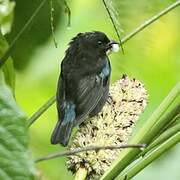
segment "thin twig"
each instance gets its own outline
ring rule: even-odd
[[[147,20],[136,28],[136,29],[123,38],[121,42],[123,43],[121,44],[123,44],[133,37],[138,33],[142,31],[145,28],[157,20],[161,17],[163,16],[172,10],[180,5],[180,0],[179,0],[175,2],[170,5],[169,6],[158,13],[150,18],[150,19]]]
[[[56,99],[56,97],[54,96],[52,97],[41,107],[31,116],[27,122],[28,127],[32,125],[35,121],[37,119],[52,105],[55,101]]]
[[[8,50],[6,51],[0,60],[0,67],[2,67],[2,66],[6,61],[9,57],[13,48],[14,48],[15,43],[18,41],[21,36],[25,31],[36,16],[39,12],[47,0],[42,0],[41,2],[33,13],[32,15],[25,24],[22,28],[18,33],[9,46]]]
[[[66,11],[68,15],[68,20],[67,27],[70,27],[71,25],[71,11],[66,1],[67,0],[64,0],[64,4],[66,8]]]
[[[123,50],[122,42],[120,36],[120,35],[117,28],[113,18],[106,3],[105,0],[103,0],[103,3],[105,7],[107,12],[108,12],[109,17],[112,23],[118,37],[123,54],[124,52],[124,48]]]
[[[56,48],[57,48],[57,44],[58,45],[55,37],[54,24],[54,13],[53,0],[50,0],[50,21],[51,31],[54,43],[55,47]]]
[[[132,38],[138,33],[142,31],[145,28],[157,20],[161,17],[169,12],[180,5],[180,0],[177,1],[166,8],[160,12],[153,16],[148,20],[143,23],[139,26],[133,31],[123,38],[121,42],[123,44],[125,43]],[[44,112],[50,107],[43,105],[42,107],[44,107],[45,106],[47,109],[43,108],[43,111],[41,111],[40,115],[44,113],[42,112]],[[35,122],[36,119],[34,118],[33,122],[30,124],[29,123],[29,127],[34,121]],[[54,101],[53,100],[52,105],[55,101],[55,98]],[[39,112],[37,110],[37,112],[35,114]],[[39,117],[38,115],[37,118]],[[48,101],[50,101],[49,99]],[[46,102],[45,104],[47,104]],[[51,107],[51,104],[50,105]]]
[[[70,27],[71,25],[71,10],[66,0],[63,0],[63,3],[65,7],[65,13],[67,13],[68,17],[67,27]],[[62,6],[62,2],[59,0],[57,1],[59,6],[61,7]]]
[[[110,150],[118,149],[131,148],[145,148],[146,145],[144,144],[138,144],[136,145],[120,145],[104,146],[90,146],[79,149],[79,148],[72,150],[61,152],[53,153],[43,157],[41,157],[35,160],[36,163],[39,162],[46,160],[48,160],[53,159],[58,157],[67,156],[74,155],[81,152],[89,151],[93,151],[96,150],[94,151],[103,150],[101,149],[105,150],[109,149]]]

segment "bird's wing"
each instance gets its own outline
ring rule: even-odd
[[[75,123],[75,125],[78,125],[82,123],[82,122],[96,106],[100,100],[103,95],[104,86],[103,85],[103,78],[100,73],[100,75],[93,75],[87,76],[82,79],[79,81],[76,96],[76,102],[77,110],[76,108],[77,115]]]
[[[62,113],[64,113],[65,105],[65,83],[64,79],[62,75],[62,72],[59,77],[57,90],[56,99],[58,114],[58,118],[60,121],[60,115],[62,118]]]
[[[60,143],[65,146],[68,144],[70,136],[71,136],[73,125],[74,127],[74,121],[76,117],[75,110],[75,105],[70,101],[66,101],[65,96],[65,81],[61,72],[58,83],[57,96],[57,103],[58,117],[58,121],[52,134],[51,139],[51,143],[54,144]]]

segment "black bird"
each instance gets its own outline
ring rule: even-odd
[[[109,60],[107,56],[107,51],[119,51],[119,45],[114,41],[109,40],[105,34],[101,32],[96,31],[92,32],[80,33],[75,37],[71,41],[67,50],[64,58],[61,64],[61,71],[60,76],[58,81],[58,85],[56,97],[57,101],[58,121],[52,135],[51,139],[51,143],[55,144],[59,143],[66,147],[70,138],[73,127],[74,127],[80,124],[88,117],[92,117],[99,113],[103,107],[108,97],[109,89],[109,84],[111,72],[111,68]]]

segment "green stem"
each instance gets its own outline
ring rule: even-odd
[[[66,9],[68,17],[67,27],[71,27],[71,10],[67,2],[65,1],[67,0],[63,0],[63,3]],[[57,1],[60,7],[61,7],[61,0],[59,0]]]
[[[13,48],[14,48],[15,43],[18,41],[21,36],[29,26],[39,12],[47,0],[42,0],[38,7],[36,9],[33,13],[32,15],[25,24],[22,28],[18,33],[9,46],[8,50],[5,53],[0,60],[0,67],[2,67],[2,66],[6,61],[9,57]]]
[[[177,124],[174,126],[168,129],[164,132],[157,138],[146,148],[142,151],[143,152],[139,154],[139,156],[143,156],[149,151],[160,144],[164,142],[164,141],[172,136],[178,132],[180,132],[180,123],[178,124]]]
[[[58,44],[55,37],[54,24],[54,9],[53,4],[54,6],[53,1],[54,0],[50,0],[50,18],[51,30],[52,36],[54,43],[56,49],[58,45]]]
[[[122,43],[118,29],[116,26],[116,23],[115,23],[110,11],[107,5],[105,0],[102,0],[106,10],[112,23],[114,28],[119,40],[120,44],[123,54],[124,54],[124,50],[122,44]]]
[[[176,144],[180,141],[180,131],[174,135],[167,140],[162,144],[158,146],[158,147],[154,149],[137,162],[135,165],[120,174],[116,179],[117,180],[124,180],[125,176],[128,179],[130,179],[136,175],[139,172],[143,169],[153,161],[163,154],[165,152]]]
[[[121,42],[122,42],[123,45],[126,41],[127,41],[133,37],[138,33],[154,22],[159,19],[159,18],[163,16],[172,10],[180,5],[180,0],[177,1],[173,3],[169,6],[155,15],[151,17],[151,18],[147,20],[139,26],[133,31],[127,35],[127,36],[123,38]]]
[[[153,129],[157,129],[155,128],[158,127],[158,124],[161,128],[161,131],[158,133],[160,134],[167,130],[169,128],[173,126],[179,122],[180,120],[180,104],[176,105],[170,112],[169,111],[167,115],[165,114],[166,116],[163,115],[162,119],[161,117],[160,119],[157,123],[153,128]],[[162,121],[163,125],[162,127],[161,123]]]
[[[174,119],[172,124],[170,125],[173,126],[177,124],[180,123],[180,111],[179,113]]]
[[[153,139],[156,134],[153,134],[153,137],[149,137],[149,132],[158,120],[165,112],[168,108],[179,95],[180,91],[180,81],[171,91],[163,101],[160,105],[148,119],[144,125],[139,131],[132,139],[129,143],[132,144],[136,144],[143,143],[147,144]],[[140,151],[141,150],[135,149],[127,149],[123,151],[122,151],[119,157],[110,167],[102,177],[101,179],[106,180],[112,179],[116,177],[119,173],[120,172],[135,158]]]
[[[162,113],[162,117],[158,119],[157,120],[154,125],[148,133],[148,134],[143,140],[143,141],[148,142],[150,142],[155,136],[159,136],[157,135],[163,132],[162,131],[166,125],[167,124],[171,122],[172,120],[173,122],[174,116],[175,118],[180,111],[180,104],[176,105],[170,112],[166,113],[167,112]]]
[[[28,127],[30,127],[43,113],[55,102],[56,98],[54,95],[53,97],[52,97],[41,107],[36,111],[38,112],[36,112],[31,116],[27,122]]]

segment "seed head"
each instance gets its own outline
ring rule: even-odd
[[[100,113],[96,116],[87,120],[81,124],[77,133],[76,133],[72,143],[69,148],[72,150],[78,148],[89,146],[95,146],[120,145],[127,144],[130,137],[132,133],[133,128],[140,115],[144,110],[147,104],[147,92],[143,84],[138,81],[134,79],[130,79],[126,76],[123,76],[121,80],[116,81],[110,88],[110,93],[109,98],[107,102]],[[117,157],[122,149],[117,150],[104,150],[83,152],[69,157],[69,161],[67,163],[68,169],[74,172],[78,171],[79,167],[84,167],[87,171],[88,179],[98,179],[108,168],[111,164]]]

